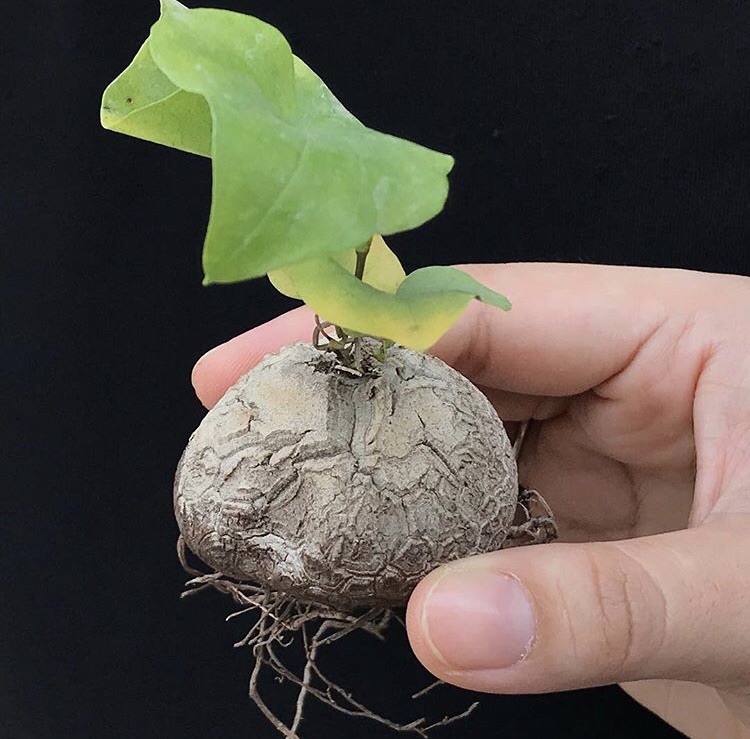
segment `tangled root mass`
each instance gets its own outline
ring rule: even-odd
[[[298,732],[303,718],[306,699],[311,697],[345,715],[373,720],[397,732],[411,732],[423,737],[431,730],[464,718],[477,708],[478,702],[472,703],[465,711],[430,722],[421,717],[407,723],[399,723],[374,712],[323,673],[317,663],[321,649],[356,631],[364,631],[382,640],[388,627],[394,619],[404,624],[392,609],[375,607],[356,614],[339,612],[317,604],[303,603],[286,595],[260,586],[233,581],[218,573],[201,573],[188,563],[184,540],[181,536],[178,540],[178,556],[184,568],[191,576],[182,597],[193,595],[207,588],[212,588],[230,596],[242,608],[231,614],[229,618],[249,615],[254,621],[246,634],[234,647],[249,647],[253,656],[253,665],[247,693],[266,718],[287,739],[300,739]],[[286,722],[270,709],[260,692],[260,678],[263,669],[269,669],[281,680],[286,680],[298,688],[292,720]],[[300,675],[288,667],[281,653],[295,636],[301,638],[305,659],[304,671]],[[439,684],[439,680],[411,696],[417,699]]]

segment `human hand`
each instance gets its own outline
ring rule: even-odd
[[[509,264],[465,268],[487,285],[509,295],[514,307],[508,316],[476,302],[431,351],[475,382],[490,398],[505,422],[531,421],[518,466],[523,485],[540,490],[555,513],[563,543],[505,550],[451,563],[430,574],[413,593],[406,618],[415,655],[439,678],[469,689],[502,693],[535,693],[638,680],[692,681],[717,688],[738,717],[750,723],[750,278],[678,271],[583,265]],[[238,377],[280,346],[309,336],[312,316],[301,308],[250,331],[211,351],[197,363],[192,379],[200,398],[209,408]],[[684,730],[691,731],[659,681],[630,686],[635,696]],[[739,720],[726,712],[711,736],[745,736]]]

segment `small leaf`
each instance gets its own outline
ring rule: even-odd
[[[440,266],[430,266],[413,271],[398,287],[398,295],[406,297],[435,293],[458,292],[475,298],[506,311],[511,310],[511,303],[507,298],[481,284],[467,273],[452,267]]]
[[[320,258],[290,267],[288,271],[303,301],[325,319],[342,326],[350,333],[368,335],[393,341],[422,352],[433,345],[461,315],[472,298],[478,297],[507,310],[511,306],[507,299],[483,286],[467,274],[450,267],[425,268],[408,275],[394,294],[384,292],[362,282],[332,258]]]
[[[385,242],[381,235],[376,234],[371,241],[363,276],[363,281],[379,290],[389,293],[395,293],[405,276],[404,270],[398,258]],[[288,297],[301,298],[299,293],[294,284],[289,269],[273,270],[268,276],[275,288]],[[331,257],[354,276],[356,265],[356,250],[351,250],[338,254]]]
[[[148,42],[127,70],[105,91],[102,124],[132,135],[204,154],[208,137],[206,106],[210,111],[210,151],[213,162],[213,199],[203,258],[205,283],[243,280],[313,258],[357,248],[377,233],[388,234],[417,227],[442,210],[447,194],[447,175],[454,163],[451,157],[365,127],[345,109],[310,68],[293,55],[284,37],[273,27],[257,19],[228,11],[201,8],[190,10],[174,0],[163,0],[161,17],[153,26]]]

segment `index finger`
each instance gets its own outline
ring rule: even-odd
[[[197,396],[206,408],[211,408],[236,381],[259,362],[268,354],[278,351],[282,347],[303,340],[311,340],[314,323],[314,313],[304,306],[285,313],[267,322],[245,332],[210,350],[197,361],[193,369],[191,380]]]
[[[515,263],[494,265],[469,265],[462,268],[486,285],[510,297],[514,307],[508,314],[474,300],[461,318],[430,351],[480,385],[515,393],[561,397],[574,395],[600,384],[623,369],[664,321],[668,312],[663,295],[686,292],[687,272],[669,270],[577,264]],[[267,355],[285,345],[310,338],[314,324],[312,311],[302,306],[242,334],[208,352],[196,363],[192,378],[197,395],[210,408],[237,379]]]

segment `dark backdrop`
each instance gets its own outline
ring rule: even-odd
[[[103,86],[128,63],[158,13],[156,0],[14,3],[4,8],[0,97],[3,166],[0,171],[2,275],[2,475],[0,494],[0,735],[11,737],[274,737],[245,696],[248,656],[230,647],[242,627],[222,622],[231,604],[214,594],[178,601],[183,575],[175,559],[170,477],[188,435],[203,415],[188,383],[191,364],[206,349],[290,306],[263,281],[202,289],[199,258],[210,198],[210,165],[204,160],[99,130],[98,105]],[[223,7],[251,12],[283,29],[295,49],[365,123],[457,156],[447,210],[427,226],[391,240],[408,266],[459,261],[556,260],[658,265],[748,273],[750,3],[726,0],[646,3],[633,0],[555,3],[532,0],[382,0],[215,0]],[[614,687],[552,696],[484,698],[475,717],[438,735],[453,737],[619,737],[675,735]],[[360,693],[370,691],[395,714],[410,715],[404,694],[423,679],[397,632],[383,649],[357,639],[331,657],[330,666]],[[387,737],[388,732],[364,722],[345,722],[313,708],[306,737]],[[449,690],[427,701],[428,712],[466,698]]]

